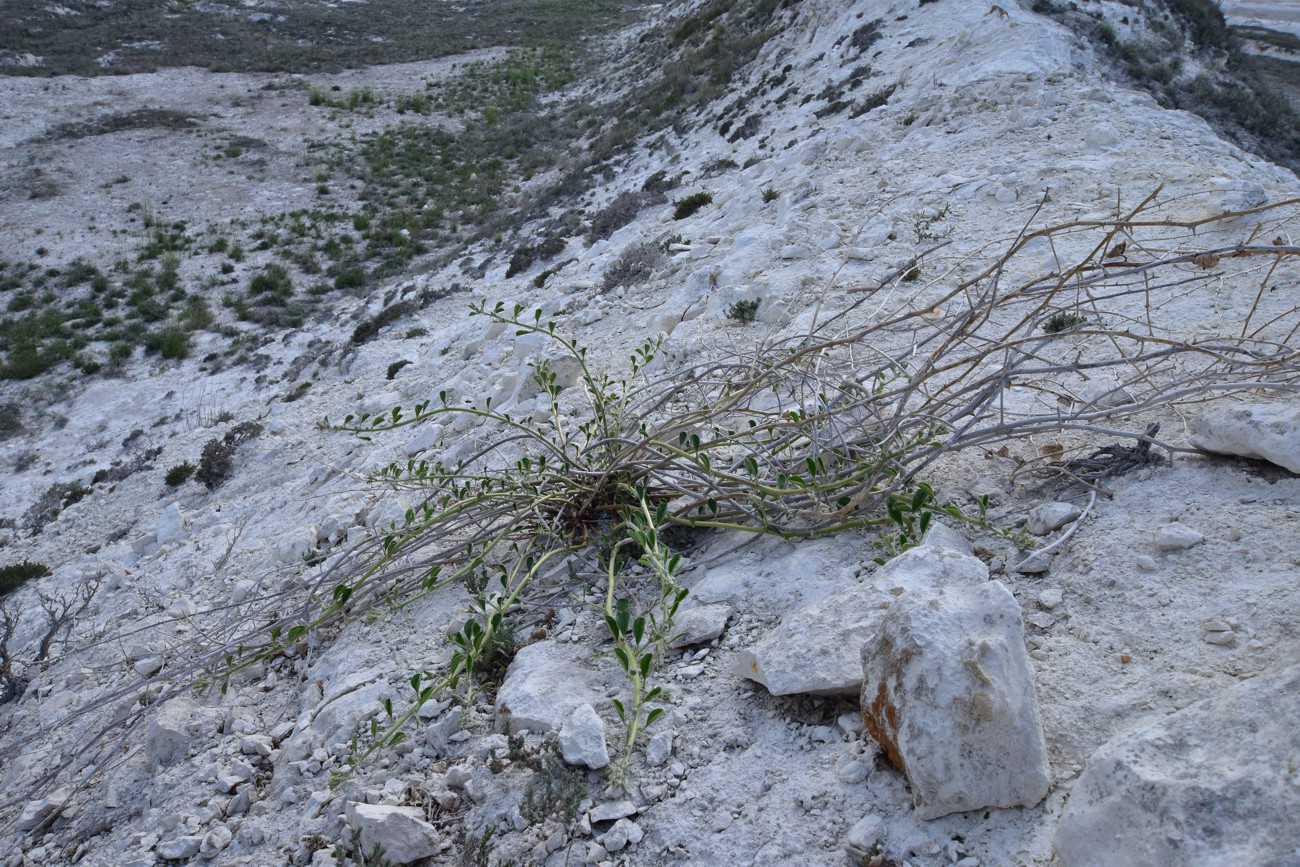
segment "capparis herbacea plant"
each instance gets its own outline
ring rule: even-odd
[[[473,592],[468,617],[449,637],[454,650],[443,668],[412,674],[406,707],[385,701],[383,721],[372,719],[368,742],[355,748],[352,767],[405,738],[404,729],[424,704],[448,692],[471,706],[485,660],[496,651],[508,622],[529,606],[529,588],[542,576],[601,575],[605,584],[603,611],[613,657],[627,678],[629,693],[612,703],[624,730],[609,777],[620,783],[630,768],[639,736],[662,715],[663,689],[652,682],[673,634],[673,618],[687,595],[679,580],[686,561],[667,541],[710,529],[737,531],[796,539],[911,521],[891,536],[891,550],[917,543],[914,517],[936,511],[991,526],[952,507],[940,508],[909,481],[905,462],[917,453],[936,446],[945,426],[925,419],[880,433],[870,398],[903,372],[883,372],[865,386],[847,385],[828,393],[815,376],[816,356],[793,349],[776,363],[719,365],[682,374],[650,374],[662,344],[648,340],[630,356],[629,376],[618,380],[591,367],[586,349],[537,311],[478,302],[470,313],[550,345],[531,365],[531,376],[546,410],[518,417],[485,401],[455,402],[444,392],[435,400],[377,415],[351,415],[323,426],[366,439],[407,426],[467,417],[480,425],[482,447],[454,465],[420,460],[388,465],[372,481],[419,497],[419,504],[383,533],[369,565],[350,573],[341,569],[328,596],[272,625],[266,644],[228,657],[217,681],[347,618],[400,610],[447,585],[462,583]],[[646,596],[658,600],[642,612],[634,606]],[[567,389],[559,369],[576,370]]]

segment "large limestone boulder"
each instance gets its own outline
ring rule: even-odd
[[[1300,404],[1291,402],[1283,404],[1260,404],[1235,406],[1230,408],[1218,407],[1209,410],[1191,421],[1191,443],[1194,447],[1208,451],[1266,460],[1300,474]]]
[[[1279,865],[1300,863],[1300,673],[1300,662],[1230,687],[1218,695],[1192,705],[1139,732],[1115,739],[1098,750],[1075,785],[1054,842],[1062,865],[1104,865],[1115,867],[1189,867],[1196,865]]]
[[[848,585],[841,592],[792,613],[753,646],[738,652],[735,668],[736,675],[762,683],[774,695],[803,694],[826,695],[854,695],[860,690],[862,681],[861,647],[877,629],[885,613],[898,595],[917,588],[956,584],[978,584],[988,580],[988,569],[978,558],[946,548],[924,545],[909,550],[887,562],[864,583]]]
[[[993,580],[980,585],[925,588],[903,594],[886,613],[875,636],[863,647],[862,711],[868,730],[893,762],[910,780],[916,812],[925,819],[986,807],[1035,806],[1047,793],[1049,781],[1047,758],[1018,604],[1002,583]]]

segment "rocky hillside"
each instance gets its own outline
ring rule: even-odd
[[[52,179],[36,164],[4,191],[4,236],[47,257],[4,286],[15,318],[74,289],[65,262],[115,256],[123,238],[161,245],[158,259],[98,274],[119,306],[60,323],[94,339],[61,355],[56,332],[7,332],[1,423],[0,816],[7,864],[934,865],[1295,863],[1300,672],[1300,415],[1296,410],[1300,180],[1113,74],[1086,40],[1029,3],[720,0],[662,5],[603,46],[613,61],[599,77],[504,53],[297,77],[177,69],[98,79],[6,79],[6,166],[39,153],[65,161]],[[505,169],[465,144],[528,100],[564,111],[562,160],[530,162],[525,135]],[[112,354],[120,319],[143,315],[152,299],[186,342]],[[383,174],[419,142],[474,165],[446,176]],[[162,113],[86,133],[109,99]],[[334,163],[293,157],[305,139],[336,143]],[[1119,29],[1126,4],[1086,4]],[[382,137],[413,116],[426,138]],[[455,93],[423,113],[413,97]],[[157,209],[127,211],[153,189]]]

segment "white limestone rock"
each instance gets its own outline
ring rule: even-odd
[[[862,709],[869,732],[910,781],[917,814],[926,819],[986,807],[1034,806],[1047,794],[1049,779],[1047,758],[1018,604],[1003,584],[993,581],[977,586],[949,586],[906,593],[891,607],[875,636],[862,649],[863,668]]]
[[[311,526],[299,527],[282,534],[275,549],[274,556],[277,563],[290,566],[300,564],[304,556],[315,547],[318,534],[317,526]]]
[[[860,689],[862,681],[861,648],[877,628],[897,595],[917,588],[953,584],[973,584],[988,581],[987,567],[978,559],[946,548],[918,545],[881,566],[867,583],[851,585],[826,599],[794,612],[753,646],[736,654],[735,674],[761,683],[774,695],[802,694],[825,695],[852,695]]]
[[[732,606],[722,603],[689,607],[681,606],[673,620],[674,635],[667,645],[671,649],[685,647],[710,641],[722,634],[732,611]]]
[[[1040,505],[1030,510],[1025,529],[1031,534],[1041,536],[1056,530],[1077,519],[1081,514],[1080,508],[1074,504],[1059,502],[1049,502]]]
[[[24,805],[15,827],[20,831],[28,831],[37,827],[54,815],[71,793],[66,789],[59,789],[46,797],[30,801]]]
[[[578,706],[564,723],[559,733],[559,742],[563,758],[569,765],[580,765],[593,769],[599,769],[609,765],[609,759],[603,722],[591,704],[584,703]]]
[[[1300,663],[1293,664],[1235,685],[1163,719],[1147,729],[1111,741],[1095,752],[1073,789],[1055,837],[1056,852],[1064,866],[1105,864],[1112,867],[1179,867],[1185,865],[1296,864],[1300,848],[1300,725]]]
[[[156,848],[157,853],[163,860],[183,860],[191,858],[198,854],[201,847],[202,838],[194,835],[184,835],[179,837],[159,843]]]
[[[146,753],[156,766],[163,767],[174,763],[185,756],[198,735],[201,724],[196,718],[200,709],[199,705],[183,695],[166,701],[150,721],[146,731],[145,744]]]
[[[155,532],[155,538],[158,545],[163,545],[174,541],[182,535],[185,527],[185,518],[178,503],[174,502],[165,508],[158,521]]]
[[[968,539],[957,531],[940,521],[932,521],[922,538],[922,545],[948,549],[962,554],[973,555],[973,547]]]
[[[1206,451],[1266,460],[1300,474],[1300,403],[1260,404],[1211,409],[1191,421],[1191,446]]]
[[[595,693],[584,677],[586,670],[582,656],[586,651],[581,647],[561,645],[553,641],[540,641],[520,649],[511,663],[497,693],[495,706],[496,726],[502,731],[508,722],[512,730],[526,729],[538,733],[559,729],[574,711],[583,704],[595,705],[601,697]]]
[[[658,767],[664,764],[671,755],[674,736],[673,731],[660,731],[651,737],[646,747],[645,754],[647,767]]]
[[[1205,538],[1203,534],[1185,525],[1174,523],[1160,527],[1156,531],[1154,537],[1154,543],[1157,550],[1161,552],[1170,552],[1188,549],[1204,542]]]
[[[384,857],[393,864],[402,865],[430,857],[439,851],[440,839],[437,829],[423,819],[424,811],[416,807],[374,805],[348,802],[345,811],[349,826],[360,834],[360,841],[364,852],[371,852],[377,843],[384,848]]]

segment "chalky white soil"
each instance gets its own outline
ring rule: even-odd
[[[405,503],[359,478],[394,459],[463,454],[473,430],[418,441],[419,427],[366,442],[316,428],[319,418],[414,403],[437,393],[511,398],[535,347],[464,313],[471,297],[539,306],[614,370],[645,338],[666,334],[666,367],[800,335],[935,242],[917,237],[920,228],[950,243],[923,263],[922,279],[872,296],[881,309],[911,305],[993,260],[1032,217],[1035,226],[1126,212],[1162,184],[1158,213],[1191,220],[1300,195],[1297,177],[1218,139],[1204,122],[1116,84],[1068,31],[1012,2],[926,4],[805,0],[734,92],[789,64],[788,83],[753,99],[761,130],[731,145],[708,123],[645,147],[591,198],[593,209],[661,169],[687,174],[675,196],[707,188],[715,202],[680,223],[661,205],[595,246],[574,236],[565,255],[577,260],[537,290],[531,272],[506,280],[507,255],[483,247],[471,255],[491,263],[483,279],[433,272],[405,282],[403,290],[466,284],[359,349],[348,344],[356,310],[262,348],[273,361],[260,375],[237,367],[206,377],[195,366],[134,361],[124,377],[72,383],[48,410],[67,419],[0,444],[4,516],[17,519],[51,482],[83,479],[129,453],[121,443],[135,430],[164,451],[153,469],[96,490],[36,536],[16,535],[0,552],[5,563],[26,557],[55,567],[35,588],[57,594],[99,575],[102,587],[50,665],[25,669],[31,683],[23,700],[0,707],[0,793],[21,793],[39,772],[87,746],[85,734],[155,698],[187,671],[187,644],[218,618],[251,617],[257,596],[314,579],[300,555],[322,537],[345,547],[400,516]],[[1300,646],[1300,477],[1264,462],[1176,453],[1174,463],[1112,480],[1043,574],[1015,573],[1018,556],[1004,542],[977,538],[981,552],[1021,604],[1051,765],[1051,792],[1039,806],[917,819],[903,776],[885,766],[856,720],[857,698],[777,697],[734,673],[735,657],[801,606],[833,597],[874,570],[872,536],[862,532],[804,544],[712,537],[693,553],[686,582],[700,600],[728,602],[733,614],[718,640],[671,657],[659,676],[671,690],[670,711],[650,732],[672,732],[672,756],[657,768],[636,761],[629,786],[640,841],[612,854],[552,822],[516,831],[527,771],[489,768],[488,750],[504,747],[487,704],[465,717],[453,706],[413,727],[409,749],[384,754],[335,791],[327,782],[386,695],[405,699],[409,675],[449,657],[443,633],[465,596],[449,590],[375,624],[353,623],[326,643],[233,683],[227,695],[203,693],[174,765],[156,769],[145,752],[149,714],[112,755],[85,755],[74,767],[105,762],[49,827],[27,834],[14,824],[42,798],[63,802],[51,786],[3,809],[8,864],[154,865],[197,838],[213,864],[332,863],[322,844],[346,840],[345,802],[426,804],[421,792],[455,792],[460,804],[436,817],[445,849],[428,863],[462,863],[455,834],[496,826],[497,857],[549,864],[841,865],[849,828],[873,815],[887,856],[919,866],[1050,864],[1056,826],[1076,779],[1096,748],[1293,657]],[[330,132],[300,91],[261,91],[266,78],[181,71],[124,79],[2,81],[5,172],[31,155],[64,189],[53,200],[4,199],[0,238],[23,249],[45,242],[53,260],[110,245],[115,213],[144,196],[193,221],[288,209],[311,199],[311,179],[294,173],[295,141]],[[1009,443],[1007,455],[962,454],[928,479],[956,503],[990,492],[997,520],[1012,523],[1052,493],[1016,466],[1052,442]],[[1248,310],[1268,266],[1249,263],[1193,290],[1162,289],[1153,316],[1189,336],[1223,328]],[[591,653],[606,637],[598,612],[564,587],[548,638],[573,660],[569,672],[609,699],[626,689],[610,656]],[[201,130],[34,144],[50,126],[134,103],[204,114]],[[163,468],[190,459],[233,422],[212,423],[221,413],[262,422],[267,432],[239,449],[233,478],[217,491],[162,486]],[[646,285],[601,295],[601,273],[626,246],[678,232],[686,243]],[[898,84],[887,105],[851,120],[845,112],[816,119],[821,89],[868,59],[874,71],[859,94]],[[1206,244],[1295,235],[1295,208],[1218,227]],[[218,167],[198,157],[236,133],[265,140],[265,165]],[[1015,275],[1056,270],[1099,240],[1078,235],[1057,249],[1035,248],[1016,259]],[[1258,322],[1294,304],[1295,266],[1271,275]],[[16,657],[31,658],[41,623],[32,588],[22,591]],[[1204,535],[1201,544],[1167,554],[1155,550],[1154,532],[1175,521]],[[1191,413],[1159,415],[1162,442],[1186,447]],[[879,17],[884,37],[860,57],[843,36]],[[758,323],[736,327],[724,315],[735,300],[762,297]],[[426,68],[356,72],[355,81],[393,82],[434,73]],[[1064,444],[1085,453],[1117,438],[1076,432]],[[281,402],[298,378],[314,383],[301,401]],[[617,727],[609,701],[597,702],[612,744]],[[759,160],[702,180],[706,166]],[[40,457],[19,473],[7,468],[31,450]],[[1061,381],[1062,393],[1087,392],[1089,382]],[[591,774],[592,801],[604,801],[599,775]],[[390,362],[413,362],[387,381]]]

